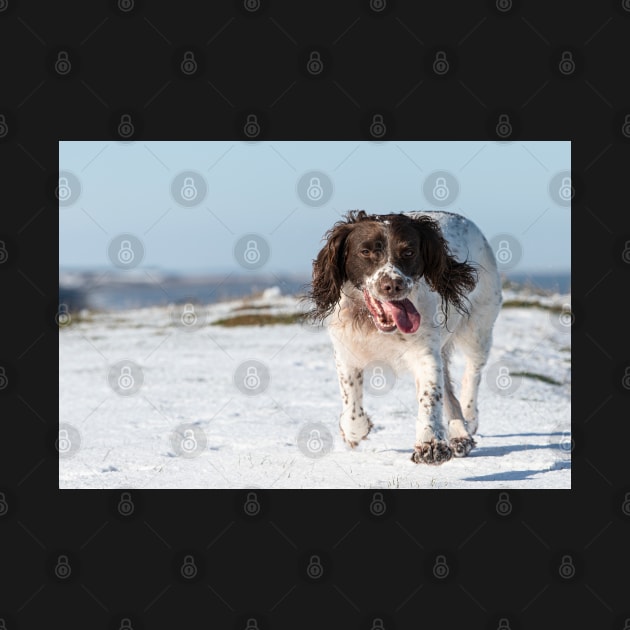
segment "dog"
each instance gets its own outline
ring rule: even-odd
[[[442,211],[429,211],[376,215],[357,210],[350,212],[326,233],[324,245],[313,262],[313,274],[309,296],[313,306],[310,315],[316,321],[325,322],[332,340],[343,405],[339,425],[343,440],[353,448],[366,438],[373,424],[363,408],[363,371],[370,362],[384,361],[396,372],[409,369],[415,378],[418,408],[412,462],[438,465],[455,457],[465,457],[476,444],[473,437],[478,427],[478,390],[482,371],[491,349],[493,327],[502,304],[501,283],[493,251],[478,227],[470,220],[458,214]],[[467,360],[459,400],[455,395],[449,372],[449,356],[455,347],[461,348]]]

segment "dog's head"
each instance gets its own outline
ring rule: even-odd
[[[424,277],[430,288],[440,295],[443,303],[448,302],[460,311],[465,312],[465,295],[475,286],[476,278],[475,271],[469,264],[456,261],[450,253],[438,224],[429,217],[412,218],[403,214],[369,215],[362,211],[352,211],[325,234],[326,242],[313,264],[313,276],[311,296],[315,304],[314,317],[322,320],[335,308],[345,284],[356,289],[355,296],[345,293],[350,299],[362,299],[376,327],[383,332],[400,331],[404,333],[416,333],[420,324],[420,314],[410,298],[417,281]],[[358,307],[357,312],[366,310]]]

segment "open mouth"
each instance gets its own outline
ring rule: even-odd
[[[373,297],[366,288],[363,292],[365,302],[368,309],[371,314],[376,327],[383,332],[392,332],[397,329],[401,332],[407,334],[416,332],[420,324],[421,319],[420,315],[410,300],[406,299],[393,301],[381,301]]]

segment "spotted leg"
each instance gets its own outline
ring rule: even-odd
[[[443,403],[443,374],[441,358],[439,352],[435,354],[427,354],[419,356],[413,359],[410,366],[414,374],[416,386],[418,405],[418,415],[416,423],[416,439],[411,460],[417,463],[440,464],[451,459],[453,453],[448,443],[442,417]]]
[[[373,425],[362,406],[363,388],[363,369],[348,366],[337,360],[337,370],[342,399],[343,407],[339,423],[341,434],[345,442],[352,448],[356,447],[361,440],[366,438]]]
[[[455,457],[463,457],[467,455],[476,444],[468,429],[467,422],[461,408],[460,402],[455,395],[449,371],[449,354],[448,349],[442,351],[442,356],[444,376],[445,397],[444,402],[444,415],[448,428],[448,435],[451,448]]]

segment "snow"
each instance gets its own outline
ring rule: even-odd
[[[480,389],[480,421],[476,448],[466,457],[435,466],[411,463],[416,409],[414,386],[409,374],[400,375],[386,395],[365,394],[365,407],[375,425],[368,439],[353,451],[344,444],[337,429],[341,406],[331,345],[326,331],[298,323],[228,327],[211,323],[235,315],[290,315],[301,309],[298,299],[268,288],[260,297],[195,307],[193,326],[182,325],[183,305],[104,313],[82,312],[59,332],[60,380],[59,488],[446,488],[570,488],[570,327],[559,323],[559,313],[539,306],[570,303],[570,296],[551,296],[529,306],[504,307],[496,323],[492,352]],[[497,366],[509,366],[515,387],[503,392],[496,385]],[[463,369],[463,358],[455,353],[452,374],[456,383]],[[122,386],[130,374],[133,387]],[[251,381],[256,386],[249,390],[243,383]]]

